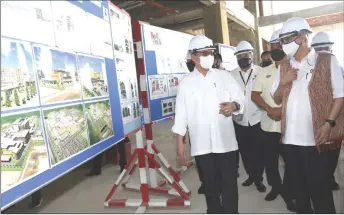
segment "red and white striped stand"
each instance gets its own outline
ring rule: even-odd
[[[194,165],[194,160],[192,159],[185,164],[187,165],[181,165],[176,155],[176,164],[177,170],[176,168],[176,173],[180,175],[181,174],[187,170]],[[169,117],[163,120],[174,120],[174,117],[170,116],[172,117]],[[152,125],[158,124],[161,121],[154,121],[153,123],[152,121]]]
[[[136,134],[137,147],[134,151],[128,163],[111,189],[105,200],[104,205],[107,207],[115,206],[130,207],[138,207],[136,213],[144,213],[148,207],[158,207],[181,206],[190,206],[191,204],[189,197],[190,192],[183,182],[182,182],[178,176],[168,164],[160,152],[158,153],[158,157],[164,166],[169,168],[168,169],[173,178],[166,172],[151,154],[147,152],[147,151],[143,145],[143,141],[142,130],[139,130]],[[157,167],[159,173],[161,174],[180,196],[179,198],[167,199],[149,199],[149,190],[146,168],[146,156],[151,163],[153,163],[155,167]],[[117,188],[123,181],[127,181],[133,173],[137,165],[139,166],[140,179],[141,183],[140,187],[141,193],[141,199],[111,199]],[[156,152],[158,151],[154,145],[152,145],[152,149]],[[133,162],[135,161],[137,157],[137,161]]]
[[[152,122],[150,117],[149,96],[147,90],[147,78],[145,69],[143,49],[142,41],[141,22],[136,20],[133,25],[134,30],[134,34],[133,34],[136,47],[135,52],[137,69],[139,77],[139,84],[138,84],[140,91],[140,95],[142,99],[143,113],[144,117],[144,121],[145,135],[147,142],[147,149],[150,155],[154,157],[155,153],[158,153],[158,151],[153,149],[155,147],[154,144],[153,138],[152,125],[158,123],[158,121]],[[156,170],[157,168],[153,162],[149,162],[149,178],[150,188],[157,191],[165,192],[167,190],[162,187],[167,183],[164,181],[158,182],[157,177]],[[128,184],[125,187],[138,190],[136,186],[132,186]],[[187,168],[183,168],[177,172],[180,174]],[[167,118],[171,120],[174,117]],[[188,166],[192,166],[189,163]],[[173,171],[173,169],[168,165]]]

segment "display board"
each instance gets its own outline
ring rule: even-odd
[[[112,34],[114,57],[115,55],[116,70],[118,81],[118,87],[120,95],[121,106],[123,122],[124,134],[126,135],[132,132],[141,127],[141,122],[139,102],[139,96],[134,52],[132,31],[131,20],[130,16],[124,11],[120,9],[111,3],[109,3],[110,15],[110,20],[112,28]]]
[[[125,23],[110,22],[108,1],[1,1],[1,186],[1,210],[37,190],[90,159],[123,139],[124,135],[121,103],[123,99],[119,96],[117,76],[120,71],[120,64],[114,61],[120,57],[128,64],[134,60],[128,55],[114,55],[113,37],[116,41],[124,38],[131,40],[131,34],[112,37],[110,29],[125,28]],[[123,77],[129,90],[136,79],[129,75]],[[128,102],[134,102],[138,91],[127,91]],[[123,30],[111,32],[115,34],[123,34]],[[130,18],[126,28],[131,29]],[[132,44],[128,48],[132,51]],[[136,69],[129,67],[129,71]],[[137,110],[140,106],[136,104]]]
[[[222,57],[222,63],[225,69],[229,71],[231,71],[239,67],[238,66],[238,65],[236,56],[234,54],[236,50],[235,47],[223,44],[218,44],[218,50]]]
[[[143,49],[145,72],[147,79],[147,88],[149,96],[149,105],[151,117],[151,121],[154,122],[165,119],[174,115],[175,111],[175,99],[179,83],[182,78],[189,73],[185,61],[189,43],[193,36],[191,35],[145,24],[141,24],[141,30]]]

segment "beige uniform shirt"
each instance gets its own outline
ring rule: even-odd
[[[253,86],[252,91],[261,92],[261,96],[266,103],[270,106],[273,107],[280,107],[280,105],[277,105],[274,101],[271,95],[271,89],[277,74],[277,69],[275,65],[275,64],[270,65],[270,66],[263,68],[263,71],[258,74],[256,81]],[[281,123],[282,122],[278,121],[277,122],[268,117],[266,110],[262,110],[261,115],[261,129],[267,132],[276,132],[280,133],[281,131]]]

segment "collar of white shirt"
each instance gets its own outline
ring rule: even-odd
[[[191,74],[197,75],[201,75],[203,77],[207,77],[208,75],[209,74],[213,72],[213,69],[211,68],[208,70],[206,76],[203,76],[195,67],[192,73],[191,71]]]

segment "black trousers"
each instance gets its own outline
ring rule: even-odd
[[[198,173],[199,179],[201,183],[201,187],[203,184],[202,173],[200,168],[198,168],[197,161],[196,162],[196,168]],[[191,143],[189,133],[187,133],[189,140],[189,145],[191,148]]]
[[[334,174],[337,167],[339,157],[341,148],[337,149],[326,152],[327,153],[327,157],[329,166],[329,174],[331,178],[331,181],[329,182],[335,182],[335,179]]]
[[[122,168],[124,168],[126,164],[126,160],[125,145],[126,142],[130,141],[128,137],[117,144],[117,149],[119,153],[120,157],[119,162],[119,166]],[[92,169],[95,171],[101,171],[102,162],[103,154],[105,153],[101,153],[94,158],[93,165]]]
[[[205,194],[207,207],[207,213],[215,214],[222,213],[229,214],[233,214],[238,213],[238,194],[237,177],[237,173],[236,160],[237,154],[234,150],[233,152],[221,153],[213,153],[197,156],[195,158],[197,165],[201,170],[201,176],[203,179],[206,192]],[[222,200],[220,200],[220,195]]]
[[[336,213],[334,204],[332,191],[329,183],[330,179],[328,172],[328,165],[327,154],[323,152],[319,153],[315,146],[305,146],[285,145],[286,161],[290,167],[292,180],[295,187],[296,205],[297,213],[311,213],[311,200],[313,204],[313,208],[315,213],[333,214]]]
[[[260,123],[253,126],[242,126],[234,122],[235,131],[238,144],[239,150],[243,163],[245,170],[249,177],[249,178],[253,179],[256,183],[263,181],[264,161],[263,157],[264,151],[262,141],[262,131],[260,127]]]
[[[262,131],[263,140],[262,144],[264,145],[264,165],[265,167],[268,184],[274,189],[280,190],[281,186],[281,177],[279,171],[279,157],[281,145],[280,142],[281,134],[276,132],[268,132]]]
[[[237,165],[238,170],[239,169],[240,155],[239,150],[236,151],[237,155],[237,161],[236,159]]]
[[[288,160],[287,157],[288,145],[283,144],[279,144],[280,146],[280,154],[281,156],[284,161],[285,167],[283,176],[282,191],[281,189],[283,199],[287,202],[293,200],[291,199],[295,199],[295,188],[292,183],[294,182],[292,182],[291,171],[292,173],[291,166],[287,161]]]

